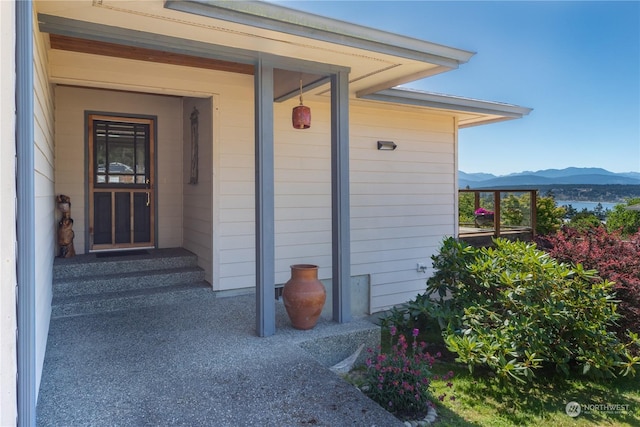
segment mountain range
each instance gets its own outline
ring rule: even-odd
[[[500,176],[487,173],[466,173],[462,171],[458,172],[459,188],[504,188],[545,185],[640,185],[640,172],[615,173],[601,168],[584,168],[570,167],[563,169],[550,169],[535,171],[526,171]]]

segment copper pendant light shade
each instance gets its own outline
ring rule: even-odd
[[[311,111],[309,107],[303,105],[302,96],[302,80],[300,80],[300,105],[293,108],[292,115],[292,124],[295,129],[306,129],[310,127],[311,121]]]

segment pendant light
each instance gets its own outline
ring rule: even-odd
[[[295,129],[306,129],[310,127],[311,119],[311,112],[309,107],[303,105],[302,94],[302,80],[300,80],[300,105],[293,108],[292,115],[292,124]]]

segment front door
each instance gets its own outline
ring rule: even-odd
[[[155,246],[154,177],[154,119],[120,117],[99,115],[89,115],[89,243],[91,251],[148,247]]]

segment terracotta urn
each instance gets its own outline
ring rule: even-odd
[[[286,310],[294,328],[304,330],[312,329],[316,324],[321,313],[326,299],[326,291],[324,286],[318,279],[318,266],[309,264],[297,264],[291,266],[291,277],[289,281],[285,283],[283,290],[283,299]]]

